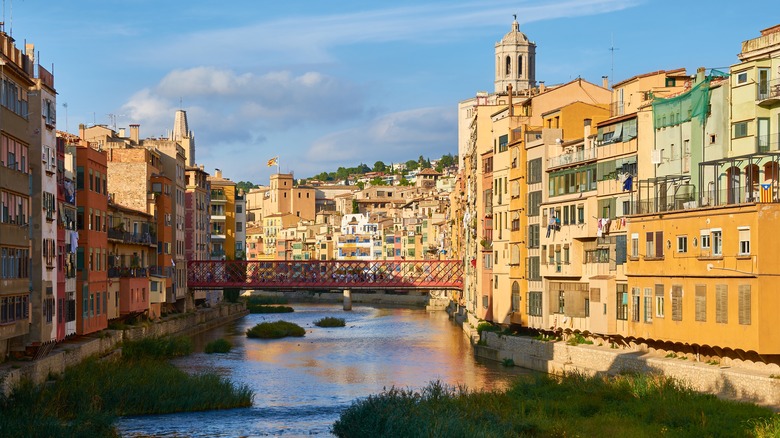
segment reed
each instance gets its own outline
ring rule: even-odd
[[[189,338],[181,336],[175,337],[167,337],[145,338],[137,341],[125,342],[122,347],[122,357],[129,360],[134,360],[146,358],[166,359],[189,355],[193,349],[192,342]]]
[[[322,327],[328,328],[333,327],[345,327],[346,323],[345,318],[328,317],[324,317],[314,322],[315,326]]]
[[[267,322],[258,324],[247,330],[246,335],[250,338],[275,339],[282,338],[290,336],[295,337],[303,337],[305,334],[305,329],[293,323],[281,320],[274,322]]]
[[[333,432],[337,437],[447,436],[603,436],[606,430],[613,436],[649,437],[662,436],[689,437],[714,436],[780,436],[780,420],[768,409],[751,404],[722,400],[713,395],[699,393],[672,379],[653,375],[625,375],[614,377],[571,375],[560,377],[538,375],[519,377],[507,391],[487,392],[473,392],[433,382],[419,392],[393,388],[353,403],[334,424]]]
[[[255,314],[260,314],[283,313],[288,313],[295,312],[293,308],[289,306],[275,305],[267,305],[247,303],[247,309],[250,313]]]
[[[223,338],[221,338],[210,342],[204,347],[204,352],[208,354],[217,353],[225,353],[229,352],[232,348],[232,344],[227,340]]]

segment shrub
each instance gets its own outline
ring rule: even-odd
[[[206,345],[204,350],[206,354],[219,353],[226,353],[230,351],[232,347],[232,344],[224,338],[221,338],[210,342]]]
[[[282,313],[289,313],[294,312],[294,308],[287,306],[279,306],[261,305],[248,303],[247,308],[250,313],[257,314]]]
[[[345,327],[346,323],[344,318],[329,317],[325,317],[321,319],[314,322],[315,325],[319,327]]]
[[[496,326],[488,322],[484,321],[478,324],[477,329],[479,335],[481,336],[483,331],[496,332],[500,331],[502,329],[498,326]]]
[[[275,339],[291,336],[298,337],[303,337],[305,334],[305,330],[296,324],[280,320],[281,321],[261,323],[247,330],[246,335],[250,338]]]
[[[505,367],[514,367],[515,365],[515,364],[512,358],[504,358],[502,361],[502,365]]]
[[[178,337],[169,337],[147,338],[137,341],[132,341],[123,343],[122,350],[122,355],[124,359],[134,360],[147,358],[160,359],[165,359],[187,355],[191,353],[193,348],[191,339],[179,335]]]

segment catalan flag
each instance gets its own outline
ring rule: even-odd
[[[773,202],[773,192],[771,183],[762,183],[760,191],[760,203],[769,203]]]
[[[267,166],[270,167],[274,166],[278,164],[278,156],[272,158],[267,161]]]

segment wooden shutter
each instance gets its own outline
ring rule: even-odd
[[[678,285],[672,285],[672,292],[671,296],[672,300],[672,321],[682,321],[682,310],[683,304],[682,300],[683,296],[682,286]]]
[[[590,301],[593,302],[601,302],[601,297],[600,288],[590,288]]]
[[[658,230],[655,234],[655,244],[656,250],[655,257],[659,257],[657,258],[663,257],[664,253],[663,248],[664,241],[663,243],[663,232]]]
[[[695,321],[706,322],[706,285],[696,285],[695,290]]]
[[[716,302],[716,323],[728,324],[728,286],[724,284],[718,284],[715,286]]]
[[[739,324],[744,325],[751,325],[751,285],[739,285],[738,294]]]

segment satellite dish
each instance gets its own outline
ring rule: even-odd
[[[560,145],[563,142],[562,139],[558,138],[556,138],[555,142]]]

